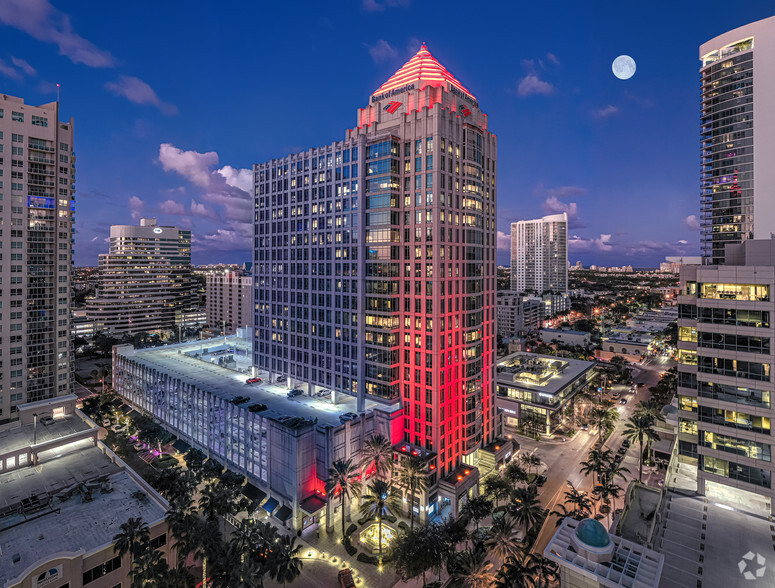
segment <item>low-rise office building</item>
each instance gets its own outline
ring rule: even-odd
[[[517,353],[501,359],[496,366],[496,378],[497,390],[496,405],[504,415],[504,425],[506,430],[519,428],[530,434],[549,433],[561,423],[563,410],[577,392],[586,388],[594,375],[594,362],[528,353]]]
[[[591,340],[591,333],[583,331],[577,331],[569,329],[556,329],[548,328],[541,330],[539,334],[542,342],[547,344],[558,343],[568,346],[575,346],[584,347],[589,345]]]
[[[119,458],[97,439],[98,427],[75,407],[76,395],[70,395],[19,406],[20,420],[0,430],[0,577],[0,586],[7,588],[69,587],[110,588],[128,585],[131,564],[129,554],[120,559],[114,551],[114,536],[121,532],[120,526],[131,517],[142,518],[149,526],[151,543],[174,565],[175,558],[170,550],[165,519],[168,503]]]
[[[527,299],[512,292],[499,292],[496,298],[497,333],[503,339],[509,339],[520,336],[526,333],[537,331],[541,326],[543,314],[543,306],[539,300],[531,298]]]
[[[222,328],[227,335],[236,333],[237,328],[253,325],[253,276],[245,271],[225,271],[206,274],[206,291],[207,325],[212,328]]]

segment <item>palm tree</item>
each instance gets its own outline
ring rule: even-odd
[[[606,507],[605,512],[607,522],[611,523],[609,517],[612,509],[610,505],[612,498],[613,500],[615,509],[615,499],[619,497],[623,489],[611,480],[606,479],[606,480],[595,488],[594,492],[604,504]],[[601,507],[601,512],[603,512],[603,508]]]
[[[479,522],[492,513],[492,502],[483,496],[476,496],[468,499],[462,507],[460,513],[467,521],[474,521],[476,530],[478,531]]]
[[[492,567],[492,563],[485,559],[486,555],[483,551],[479,551],[466,550],[458,553],[455,562],[457,568],[451,576],[448,586],[451,588],[489,588],[492,584],[495,578],[491,571]]]
[[[529,528],[542,518],[544,510],[540,502],[537,497],[537,492],[535,486],[529,486],[525,488],[518,488],[514,493],[514,500],[511,506],[511,511],[516,521],[524,527],[526,535]]]
[[[506,561],[499,571],[494,584],[497,588],[535,588],[535,577],[538,572],[538,568],[535,558],[530,554],[525,554],[520,551]]]
[[[303,560],[298,556],[303,547],[295,545],[296,536],[282,535],[272,548],[273,553],[272,562],[269,571],[271,577],[285,586],[287,582],[293,582],[301,573],[303,565]]]
[[[416,491],[424,492],[427,488],[427,476],[425,470],[425,464],[418,458],[413,455],[404,460],[399,469],[399,484],[406,490],[409,495],[410,525],[410,529],[413,529],[414,515],[414,499]]]
[[[365,475],[373,466],[376,477],[386,477],[392,473],[393,463],[392,459],[393,455],[393,451],[389,439],[381,435],[374,435],[365,441],[361,454],[361,459],[360,464],[362,476],[362,481],[365,486]]]
[[[126,523],[120,525],[121,532],[113,537],[114,551],[119,557],[123,557],[128,552],[132,558],[136,558],[144,551],[150,540],[149,529],[148,525],[140,518],[129,518]]]
[[[540,587],[553,585],[558,578],[559,570],[557,564],[556,564],[547,558],[539,554],[532,554],[529,556],[532,560],[531,571],[537,581],[536,584],[536,588]]]
[[[253,519],[243,519],[238,525],[232,534],[230,541],[230,545],[239,555],[241,567],[248,561],[248,565],[255,563],[250,555],[261,545],[262,534],[261,529]],[[245,579],[244,575],[240,572],[239,581],[243,581]]]
[[[177,553],[178,567],[182,565],[189,553],[195,549],[195,536],[199,527],[198,522],[198,518],[192,512],[192,501],[190,496],[181,496],[170,499],[170,508],[167,512],[165,519],[167,523],[170,534],[175,540],[175,548]]]
[[[582,516],[581,518],[591,515],[593,506],[589,495],[576,489],[570,481],[568,481],[569,490],[565,492],[564,496],[565,500],[565,504],[570,504],[574,506],[574,510],[572,512]],[[569,517],[574,515],[565,515]]]
[[[328,471],[328,479],[325,486],[326,493],[330,501],[339,492],[340,500],[342,523],[342,539],[344,542],[345,536],[345,508],[346,500],[350,498],[356,491],[356,486],[355,479],[357,475],[357,469],[352,463],[351,459],[334,461]]]
[[[364,515],[377,516],[379,533],[379,566],[382,567],[382,520],[384,515],[388,514],[392,510],[398,510],[400,507],[400,498],[398,494],[391,483],[377,479],[368,485],[366,493],[362,495],[361,511]]]
[[[597,449],[592,449],[588,455],[587,461],[580,462],[581,467],[580,471],[587,477],[590,473],[593,475],[593,488],[597,483],[598,477],[612,460],[613,456],[611,450]]]
[[[504,477],[514,485],[518,483],[525,483],[527,480],[527,473],[517,461],[513,459],[506,467],[504,471]]]
[[[519,541],[518,534],[516,530],[516,521],[511,517],[506,515],[494,521],[487,534],[484,544],[490,555],[494,557],[502,563],[510,557],[514,556],[519,550]]]
[[[619,416],[618,412],[612,407],[599,406],[594,408],[590,411],[590,419],[598,428],[598,443],[602,443],[603,430],[611,429],[614,425]]]
[[[527,468],[528,474],[532,474],[532,467],[540,467],[541,463],[540,457],[531,452],[532,453],[522,453],[520,456],[520,460]]]
[[[624,436],[631,441],[638,441],[639,445],[639,481],[642,482],[642,472],[644,448],[643,449],[644,441],[648,442],[661,439],[654,427],[654,422],[651,416],[646,414],[636,414],[628,419],[623,432]]]
[[[496,509],[499,505],[499,501],[502,499],[508,498],[513,488],[512,484],[507,480],[497,475],[490,475],[484,481],[484,495],[494,502]]]
[[[166,579],[169,571],[169,567],[164,556],[159,550],[149,550],[137,555],[134,560],[134,564],[130,572],[131,579],[131,588],[142,588],[148,586],[158,586],[163,582],[167,587]]]

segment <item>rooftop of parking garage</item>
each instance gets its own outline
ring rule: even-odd
[[[138,363],[165,373],[229,401],[239,396],[250,399],[239,405],[247,410],[251,404],[265,404],[267,409],[258,413],[277,420],[287,417],[298,417],[311,420],[324,425],[337,426],[341,424],[339,417],[348,412],[357,412],[356,397],[339,393],[337,404],[333,404],[333,394],[325,397],[310,396],[308,384],[293,382],[294,386],[303,390],[303,394],[291,398],[287,397],[290,381],[280,384],[268,383],[268,376],[265,372],[258,375],[264,380],[262,384],[246,384],[246,379],[251,377],[249,370],[252,359],[250,342],[235,335],[207,340],[136,350],[129,345],[117,347],[117,353]],[[229,367],[218,365],[218,357],[232,355],[236,365]],[[365,406],[367,411],[382,406],[368,399]],[[238,355],[236,350],[247,351],[247,355]]]

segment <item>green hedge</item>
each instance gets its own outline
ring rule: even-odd
[[[347,529],[345,534],[348,539],[350,535],[357,530],[357,526],[354,524],[350,524]]]
[[[356,559],[364,563],[369,563],[374,565],[378,565],[379,561],[379,555],[370,555],[363,553],[359,553]],[[388,563],[392,561],[392,556],[387,555],[383,555],[383,564]]]
[[[357,549],[351,545],[350,536],[346,536],[343,542],[344,547],[349,556],[353,556],[357,553]]]

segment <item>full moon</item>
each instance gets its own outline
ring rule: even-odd
[[[620,55],[613,61],[612,68],[614,75],[618,78],[624,80],[631,78],[634,74],[636,70],[636,63],[629,55]]]

